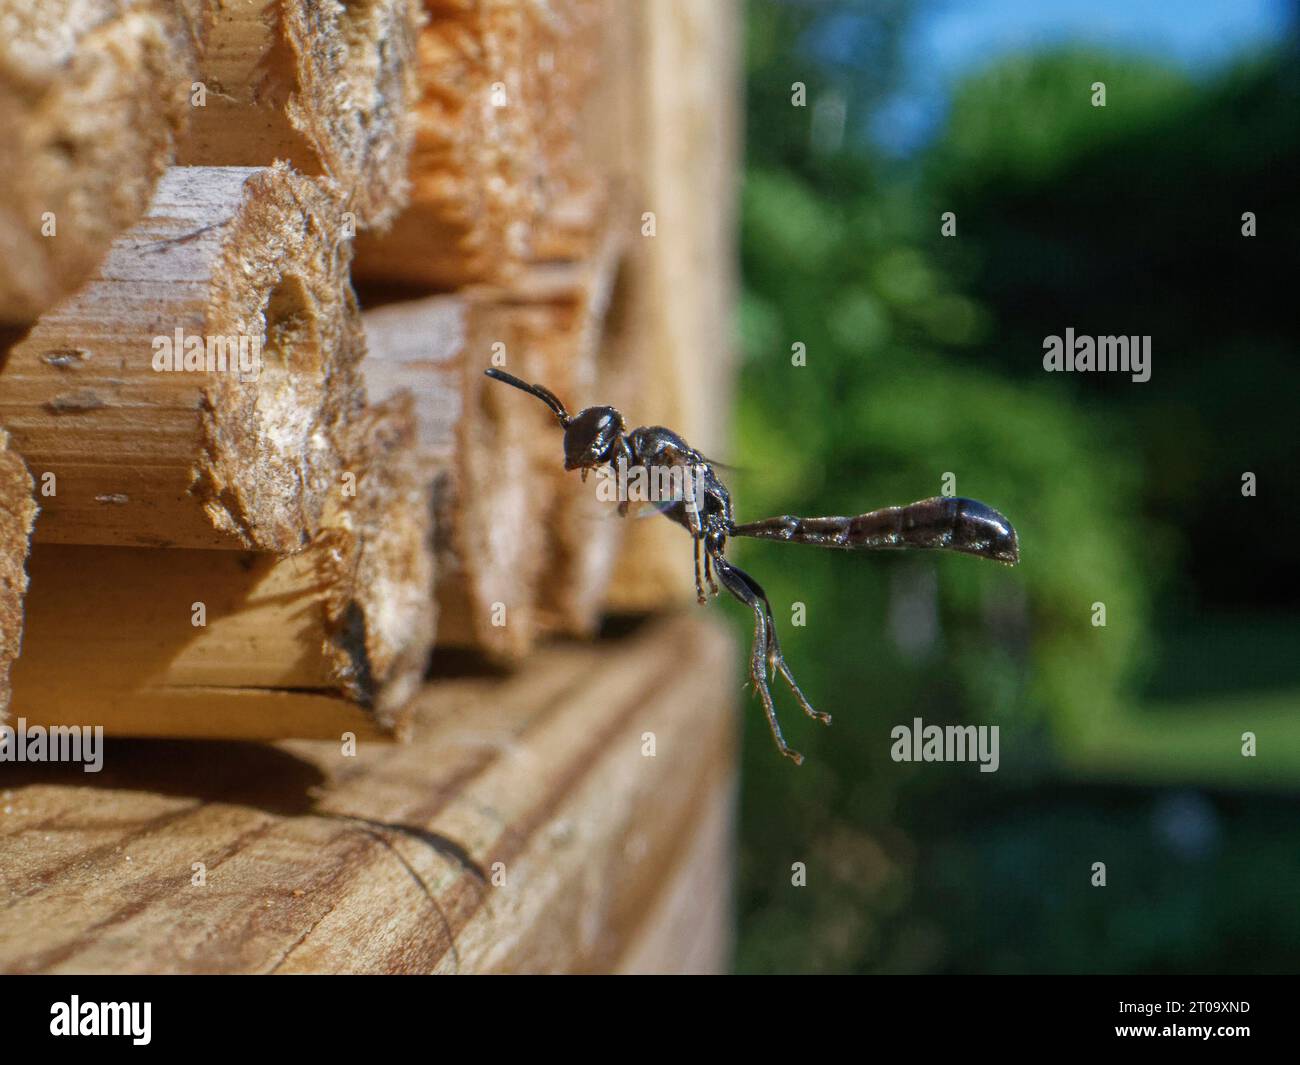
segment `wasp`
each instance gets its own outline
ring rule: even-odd
[[[804,759],[784,741],[769,683],[779,673],[804,714],[828,726],[831,716],[815,709],[799,687],[783,656],[769,599],[757,581],[725,557],[728,538],[747,537],[845,550],[929,549],[950,551],[1013,565],[1019,563],[1018,535],[1009,520],[990,506],[972,499],[942,496],[852,516],[828,517],[777,516],[744,523],[735,522],[730,494],[718,476],[713,463],[673,431],[658,425],[628,429],[621,413],[612,406],[590,406],[572,415],[551,390],[492,367],[484,371],[489,377],[532,395],[547,405],[563,431],[564,469],[583,473],[599,469],[690,470],[693,490],[658,507],[664,515],[690,532],[694,546],[696,595],[701,604],[707,602],[705,587],[716,597],[719,584],[754,613],[755,627],[749,671],[779,752],[799,765]],[[619,502],[620,513],[627,514],[628,501]]]

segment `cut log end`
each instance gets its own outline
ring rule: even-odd
[[[114,237],[141,217],[156,181],[170,162],[189,115],[188,94],[194,70],[193,48],[178,19],[165,5],[136,0],[48,0],[37,5],[3,3],[5,41],[0,42],[0,321],[28,322],[80,285],[100,263]]]
[[[348,277],[349,243],[344,239],[341,196],[332,184],[296,175],[282,164],[270,169],[177,167],[164,174],[145,219],[118,240],[91,284],[46,314],[12,350],[3,371],[0,416],[35,472],[54,474],[59,490],[49,501],[38,535],[47,542],[180,547],[245,547],[283,552],[300,550],[319,529],[326,496],[338,473],[346,425],[363,401],[358,364],[365,349],[358,310]]]
[[[534,462],[540,440],[558,446],[559,434],[540,404],[536,409],[483,377],[494,352],[510,352],[511,363],[544,372],[530,342],[526,319],[539,311],[480,293],[468,297],[441,296],[379,307],[364,314],[368,348],[365,370],[370,401],[382,400],[408,387],[417,398],[420,419],[418,449],[426,481],[433,484],[437,549],[438,639],[441,646],[475,647],[500,660],[515,660],[527,652],[536,630],[537,588],[544,561],[546,511],[553,492],[553,476]]]
[[[31,533],[38,509],[33,494],[33,483],[25,463],[10,447],[7,433],[0,429],[0,723],[5,719],[10,696],[10,667],[20,651],[23,625],[23,601],[28,585],[26,565]]]
[[[562,472],[562,435],[543,405],[484,377],[483,370],[505,358],[513,373],[548,384],[573,406],[629,399],[635,376],[622,324],[613,335],[606,329],[625,239],[616,226],[608,226],[594,253],[579,262],[536,265],[510,288],[481,287],[462,297],[443,296],[381,307],[364,315],[370,350],[367,363],[372,398],[389,394],[404,379],[417,391],[423,408],[421,446],[437,479],[439,638],[441,646],[474,647],[499,660],[515,661],[527,653],[539,633],[552,632],[585,636],[594,633],[624,526],[611,506],[598,502],[594,483]]]
[[[414,138],[414,122],[410,109],[417,92],[414,52],[422,16],[419,0],[368,0],[364,3],[321,4],[300,0],[265,0],[237,5],[210,0],[199,0],[200,10],[191,21],[199,47],[200,79],[205,89],[204,106],[195,108],[189,137],[181,147],[180,161],[187,164],[265,166],[284,159],[306,174],[330,176],[344,191],[359,226],[386,226],[406,201],[409,188],[408,163]]]
[[[214,527],[255,548],[294,551],[319,528],[327,495],[336,480],[343,438],[364,397],[359,366],[365,348],[360,316],[348,276],[350,246],[342,240],[341,200],[331,186],[297,176],[282,165],[254,172],[244,186],[243,199],[223,244],[221,258],[214,272],[207,315],[207,335],[236,337],[252,334],[260,345],[260,364],[253,375],[218,375],[205,392],[202,453],[193,487]]]
[[[547,215],[554,206],[591,192],[578,161],[578,126],[599,65],[598,26],[607,15],[603,0],[554,0],[548,3],[428,3],[430,17],[420,36],[415,56],[421,90],[415,105],[416,135],[410,165],[410,204],[386,232],[362,235],[358,242],[358,276],[378,282],[411,284],[444,290],[475,283],[508,284],[538,255],[573,249],[582,239],[563,223],[552,229]]]
[[[384,729],[395,729],[422,679],[434,633],[432,484],[421,460],[413,395],[406,393],[367,410],[354,427],[355,447],[342,476],[343,485],[355,485],[355,495],[343,491],[322,543],[328,573],[326,609],[329,661],[342,689],[361,706],[371,711]]]
[[[429,490],[413,445],[417,425],[408,400],[398,399],[370,410],[354,424],[346,464],[331,492],[323,529],[303,552],[282,556],[234,551],[173,550],[42,544],[33,550],[26,645],[13,673],[13,710],[33,726],[94,720],[115,735],[215,736],[246,739],[337,738],[344,732],[373,737],[403,733],[411,696],[420,683],[433,636],[433,571]]]
[[[439,555],[440,643],[450,646],[473,646],[500,660],[518,660],[530,650],[537,631],[537,590],[545,556],[544,520],[554,490],[552,478],[536,464],[537,442],[559,436],[553,419],[542,405],[491,381],[482,374],[494,351],[512,352],[511,366],[524,374],[537,374],[541,363],[527,345],[523,309],[476,297],[469,302],[467,343],[462,365],[462,415],[458,427],[456,463],[441,503],[450,535]]]
[[[627,412],[635,409],[639,369],[634,362],[627,326],[625,280],[620,270],[627,237],[616,222],[597,230],[586,258],[577,262],[534,268],[533,275],[546,277],[548,329],[535,340],[545,362],[545,379],[577,408],[592,404],[609,404]],[[564,472],[559,462],[560,440],[549,440],[540,460],[549,464],[556,482],[555,502],[548,520],[548,551],[552,560],[542,577],[539,593],[542,626],[546,631],[587,638],[597,631],[611,577],[629,522],[617,516],[616,504],[598,499],[595,486]]]

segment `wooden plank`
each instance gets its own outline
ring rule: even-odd
[[[736,864],[734,841],[736,794],[732,781],[722,782],[692,828],[692,838],[655,904],[613,971],[620,974],[672,974],[695,975],[719,974],[729,970],[733,949],[732,907],[733,877]]]
[[[719,851],[693,845],[693,826],[720,816],[718,797],[734,788],[734,646],[724,630],[695,614],[658,620],[618,639],[549,648],[517,675],[446,678],[418,699],[415,739],[408,747],[362,743],[355,757],[345,757],[336,743],[291,742],[270,747],[138,741],[111,745],[99,777],[74,767],[6,766],[0,836],[0,970],[7,972],[402,972],[607,971],[629,956],[630,945],[647,941],[645,918],[665,912],[663,891],[696,864],[728,860],[716,822],[705,833]],[[655,756],[643,755],[646,733],[655,736]],[[204,863],[206,884],[193,884],[197,862]],[[702,912],[719,905],[712,897],[697,900]],[[661,952],[655,965],[673,967]]]

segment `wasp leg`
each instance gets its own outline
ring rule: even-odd
[[[714,556],[713,562],[720,581],[734,597],[752,609],[755,617],[755,633],[750,666],[750,676],[763,704],[772,734],[779,751],[798,765],[802,764],[803,756],[789,747],[782,734],[768,682],[768,658],[767,637],[770,626],[765,599],[751,578],[719,556]]]
[[[719,589],[713,578],[712,571],[712,553],[706,550],[704,556],[704,574],[710,591],[713,596],[719,595]]]
[[[698,603],[703,606],[707,601],[701,577],[701,554],[704,547],[704,531],[700,519],[700,512],[687,501],[684,505],[684,513],[686,520],[686,527],[691,534],[694,542],[695,585]]]
[[[780,674],[789,686],[801,709],[806,715],[826,725],[831,724],[831,715],[815,709],[799,687],[785,660],[778,639],[774,617],[770,603],[762,587],[749,575],[728,563],[730,567],[747,585],[752,595],[762,603],[767,627],[766,638],[768,661],[769,667],[775,672]],[[715,562],[720,565],[724,560],[715,555]]]
[[[832,720],[830,714],[816,710],[802,692],[786,663],[777,638],[774,620],[768,607],[769,638],[769,663],[786,681],[801,708],[806,715],[826,725],[830,725]]]

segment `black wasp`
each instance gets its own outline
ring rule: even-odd
[[[900,507],[888,507],[855,516],[804,518],[786,515],[739,524],[734,521],[731,498],[708,459],[668,428],[653,426],[628,429],[618,409],[594,405],[571,415],[552,391],[492,367],[485,374],[539,398],[552,410],[564,432],[564,469],[584,471],[597,468],[690,469],[697,490],[660,508],[666,516],[691,532],[695,550],[695,581],[698,600],[706,603],[704,583],[717,595],[713,574],[731,594],[754,612],[756,626],[749,673],[763,704],[778,750],[799,765],[803,758],[784,741],[769,686],[770,671],[782,675],[803,712],[827,725],[831,716],[814,709],[796,683],[781,653],[771,606],[760,584],[724,557],[728,537],[753,537],[849,550],[935,549],[959,552],[1014,565],[1018,562],[1018,539],[1012,524],[996,510],[974,499],[934,497]],[[626,513],[626,500],[619,509]]]

